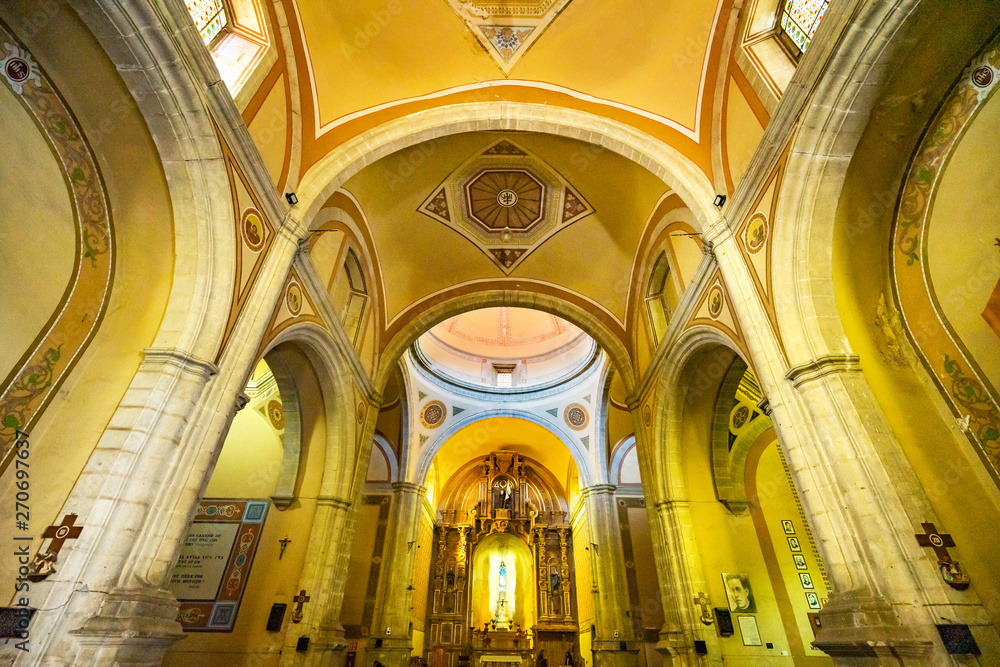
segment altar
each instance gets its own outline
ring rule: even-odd
[[[524,630],[483,630],[477,629],[472,632],[473,667],[511,667],[515,665],[521,665],[526,667],[532,663],[532,651],[530,638]]]

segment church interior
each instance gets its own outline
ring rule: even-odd
[[[1000,666],[1000,97],[1000,2],[974,0],[7,0],[0,2],[0,295],[0,581],[0,664],[21,666],[318,667]]]

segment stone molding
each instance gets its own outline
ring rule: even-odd
[[[175,348],[155,348],[151,347],[143,350],[143,360],[140,371],[153,372],[159,368],[170,366],[192,374],[203,380],[208,380],[219,373],[219,367],[212,362],[199,358],[188,352]]]
[[[845,354],[828,354],[823,355],[803,364],[791,368],[785,373],[785,377],[792,382],[793,386],[797,388],[831,374],[860,372],[860,359],[857,355]]]

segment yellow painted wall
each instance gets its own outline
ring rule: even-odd
[[[248,126],[249,133],[257,146],[264,164],[276,186],[283,167],[287,146],[287,125],[289,121],[285,93],[285,75],[281,74],[276,81],[256,114]]]
[[[322,397],[317,379],[306,357],[298,351],[291,351],[284,357],[296,383],[301,409],[302,431],[302,465],[305,470],[297,500],[284,512],[270,505],[235,625],[232,633],[188,633],[185,639],[171,647],[162,663],[168,667],[261,667],[276,666],[288,631],[294,632],[303,627],[290,623],[293,609],[292,597],[300,591],[298,587],[311,529],[326,456],[326,430]],[[263,476],[246,476],[241,467],[223,452],[207,488],[228,492],[237,498],[269,497]],[[272,603],[288,604],[282,632],[268,633],[265,628]],[[224,448],[244,449],[246,442],[241,439],[242,429],[228,438]],[[279,561],[279,540],[287,537],[292,541]],[[322,595],[322,591],[306,591],[315,601]]]
[[[152,343],[162,318],[172,277],[173,245],[170,199],[156,150],[131,96],[102,50],[69,7],[54,3],[42,23],[25,30],[25,22],[38,14],[36,4],[26,0],[0,3],[0,16],[22,39],[63,96],[97,155],[109,197],[117,252],[114,282],[107,312],[97,334],[31,432],[32,469],[38,471],[31,489],[31,535],[35,537],[34,547],[39,549],[42,530],[60,518],[63,504],[141,362],[141,351]],[[0,483],[0,521],[13,526],[14,498],[13,475],[7,475]],[[13,582],[17,564],[10,550],[0,553],[0,579]],[[15,221],[18,225],[43,225],[42,234],[50,234],[45,216]],[[10,292],[11,282],[0,282],[0,302],[15,298]],[[61,222],[50,231],[58,246],[61,242]],[[20,183],[15,187],[32,191],[38,184]],[[3,334],[19,325],[4,321]],[[4,152],[11,140],[4,125]],[[44,164],[47,147],[32,170]],[[16,117],[5,100],[5,113]]]
[[[690,505],[692,524],[706,579],[707,593],[713,607],[728,607],[723,573],[747,573],[757,608],[756,618],[762,642],[772,642],[775,648],[769,650],[763,646],[744,646],[738,625],[737,613],[733,612],[734,636],[718,639],[722,658],[726,665],[752,666],[761,665],[793,665],[790,657],[781,657],[781,652],[790,650],[753,521],[749,513],[738,516],[732,514],[716,499],[712,474],[710,452],[710,432],[713,396],[706,395],[698,400],[688,403],[684,415],[681,438],[685,445],[682,451],[681,464]]]
[[[1000,234],[1000,199],[996,196],[1000,189],[1000,170],[996,169],[996,157],[991,147],[1000,146],[1000,96],[993,94],[976,116],[953,152],[941,177],[930,212],[926,242],[927,260],[933,289],[943,314],[995,390],[1000,390],[1000,338],[981,315],[1000,278],[1000,250],[994,242]]]
[[[730,78],[728,90],[726,113],[726,146],[731,176],[734,184],[738,184],[750,161],[763,135],[764,129],[754,114],[744,94],[734,80]]]
[[[886,340],[877,319],[878,299],[883,293],[891,306],[893,300],[888,275],[889,232],[905,164],[924,126],[922,122],[909,127],[888,112],[873,120],[861,139],[847,174],[838,207],[833,243],[833,276],[838,310],[852,350],[860,356],[865,377],[940,521],[936,528],[952,535],[958,546],[949,550],[970,576],[973,588],[985,605],[994,628],[1000,628],[1000,589],[995,582],[1000,569],[1000,492],[966,438],[954,426],[954,417],[918,362],[897,362],[887,353]],[[884,93],[888,100],[908,98],[914,89],[934,91],[921,111],[928,116],[986,38],[997,28],[996,4],[983,0],[950,6],[928,4],[925,32],[911,42],[916,46],[906,67],[898,67]],[[970,145],[970,154],[983,169],[992,147]],[[952,26],[947,43],[937,44],[933,37],[944,19]],[[887,134],[906,131],[905,136],[887,148]],[[970,203],[983,206],[978,192],[969,192]],[[995,168],[988,167],[983,179],[994,178]],[[911,120],[914,109],[905,107],[905,119]],[[970,257],[955,260],[973,266]],[[995,137],[995,129],[986,132]],[[905,143],[905,151],[896,147]]]
[[[589,547],[591,541],[587,524],[585,511],[581,509],[575,516],[572,524],[573,538],[573,559],[575,571],[575,577],[577,609],[577,618],[581,631],[588,629],[593,622],[594,616],[592,556]],[[589,659],[589,655],[585,652],[584,657]]]
[[[0,246],[6,249],[0,267],[0,295],[0,361],[0,382],[14,369],[23,354],[30,348],[60,304],[74,271],[77,241],[73,206],[68,191],[68,185],[57,157],[38,128],[33,114],[24,108],[19,97],[5,85],[0,85],[0,127],[4,128],[4,148],[0,153]]]

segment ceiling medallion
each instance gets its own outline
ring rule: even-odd
[[[463,19],[467,27],[504,73],[508,75],[517,63],[571,0],[518,0],[514,3],[507,0],[447,0],[452,9]]]
[[[449,175],[441,185],[434,189],[418,208],[420,212],[445,224],[460,233],[482,250],[504,273],[508,275],[538,247],[561,229],[593,213],[594,209],[560,174],[539,158],[507,139],[502,139],[479,151]]]

